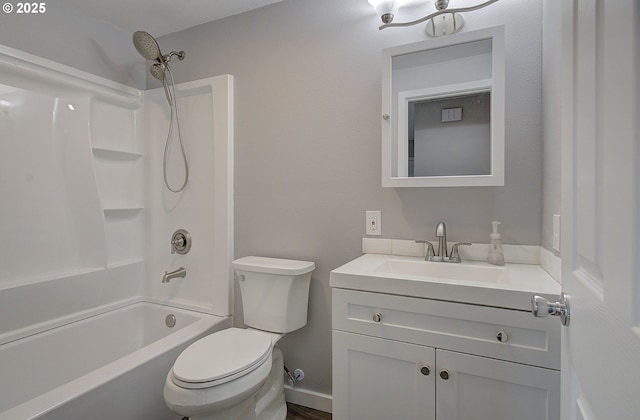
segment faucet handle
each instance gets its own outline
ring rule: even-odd
[[[455,243],[452,247],[451,251],[451,255],[449,259],[449,262],[459,263],[461,260],[459,254],[459,247],[462,246],[470,246],[473,244],[466,242],[458,242],[460,243]]]
[[[432,259],[435,255],[435,252],[433,244],[429,241],[425,240],[415,240],[416,243],[423,243],[427,245],[427,250],[425,256],[425,260],[428,261]]]

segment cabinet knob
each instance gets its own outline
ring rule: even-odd
[[[430,366],[426,365],[425,365],[421,367],[420,372],[425,376],[429,376],[430,374]]]
[[[439,374],[442,379],[444,380],[448,380],[450,376],[448,370],[444,369],[442,369]]]
[[[506,332],[502,331],[498,331],[496,335],[496,338],[499,342],[504,343],[508,342],[509,338],[508,334]]]
[[[378,312],[374,314],[372,319],[373,319],[374,322],[379,323],[381,322],[382,314]]]

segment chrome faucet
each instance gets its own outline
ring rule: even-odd
[[[441,260],[448,258],[447,244],[446,231],[446,226],[444,222],[439,222],[436,228],[436,237],[438,237],[439,243],[437,253],[434,255]]]
[[[464,242],[455,243],[452,247],[450,255],[447,249],[446,226],[444,222],[439,222],[436,229],[436,237],[438,237],[438,249],[436,253],[433,245],[431,242],[423,240],[416,240],[417,243],[425,243],[427,246],[427,250],[425,256],[425,260],[430,261],[445,262],[460,263],[461,261],[459,254],[459,246],[470,246],[472,243]]]
[[[163,276],[162,283],[167,283],[171,280],[175,278],[184,278],[186,275],[186,270],[183,266],[179,268],[170,272],[165,271],[165,274]]]

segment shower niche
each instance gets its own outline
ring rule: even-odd
[[[382,99],[382,187],[504,186],[505,110],[505,64],[504,27],[494,27],[391,48],[383,50]]]
[[[104,214],[107,266],[112,267],[144,261],[144,234],[145,224],[143,214],[145,197],[144,192],[144,167],[142,133],[140,126],[142,119],[142,109],[138,104],[132,107],[127,104],[120,104],[94,99],[91,104],[90,122],[92,151],[98,192]]]

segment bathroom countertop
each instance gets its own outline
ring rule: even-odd
[[[472,271],[474,267],[487,268],[504,268],[504,272],[497,281],[486,281],[451,279],[380,271],[380,267],[389,261],[412,262],[423,264],[453,264],[438,262],[425,262],[424,258],[416,257],[376,254],[365,254],[333,270],[330,275],[330,287],[450,301],[506,308],[527,311],[531,309],[530,301],[533,294],[540,295],[552,301],[556,301],[561,291],[560,286],[540,265],[508,263],[503,267],[492,266],[485,262],[463,261],[458,266],[468,268]]]

